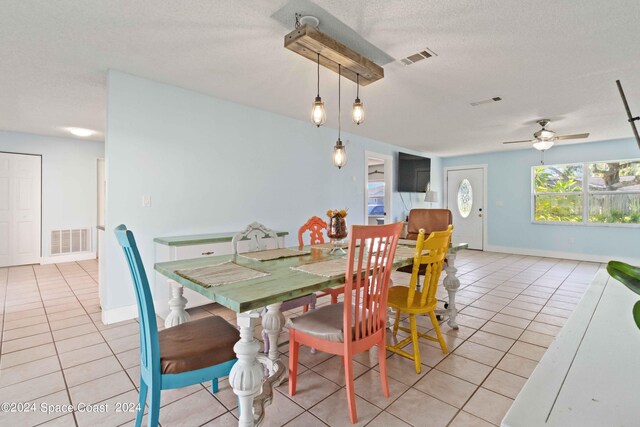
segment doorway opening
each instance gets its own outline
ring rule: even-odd
[[[392,181],[393,172],[392,169],[393,162],[391,156],[384,155],[370,152],[366,152],[365,185],[365,219],[364,223],[370,225],[378,225],[391,223],[391,203]]]

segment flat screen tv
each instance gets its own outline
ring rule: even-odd
[[[404,153],[399,153],[398,172],[398,192],[425,192],[430,181],[431,163],[430,158],[421,157]]]

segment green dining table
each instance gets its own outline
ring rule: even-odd
[[[345,254],[340,251],[332,253],[325,249],[305,247],[300,250],[307,253],[301,255],[264,261],[256,260],[242,254],[217,256],[157,263],[153,266],[157,272],[187,288],[199,293],[237,313],[237,325],[240,331],[240,339],[234,347],[238,360],[229,377],[230,384],[239,401],[239,425],[244,427],[262,423],[265,406],[271,402],[272,388],[282,380],[286,368],[279,360],[277,341],[286,321],[280,309],[284,301],[332,287],[339,287],[345,283],[344,271],[330,276],[309,273],[294,269],[304,265],[344,258]],[[183,271],[218,265],[228,262],[268,274],[263,276],[214,286],[205,286],[189,278]],[[254,335],[260,316],[262,326],[272,344],[267,355],[259,353],[260,346]],[[413,264],[413,256],[409,251],[403,251],[402,255],[397,254],[394,260],[394,268]],[[399,245],[406,246],[416,245],[414,241],[401,241]],[[186,300],[171,309],[184,310]],[[264,375],[265,368],[269,374],[265,380]]]

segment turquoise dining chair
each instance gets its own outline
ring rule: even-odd
[[[220,316],[206,317],[166,329],[159,332],[157,328],[156,316],[148,281],[133,233],[127,229],[125,225],[120,225],[114,230],[118,240],[124,251],[134,285],[138,309],[140,328],[140,384],[139,409],[136,419],[136,427],[141,426],[147,394],[149,392],[149,406],[148,427],[158,426],[161,390],[179,388],[212,380],[212,390],[215,394],[218,390],[218,378],[228,376],[237,359],[233,349],[234,344],[239,340],[239,331]]]

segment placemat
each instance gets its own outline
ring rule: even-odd
[[[269,275],[269,273],[259,271],[246,267],[238,265],[232,262],[226,262],[216,265],[184,270],[177,270],[176,274],[207,288],[227,284],[233,283]]]
[[[413,258],[416,250],[415,247],[398,246],[396,249],[396,253],[395,255],[396,257],[405,258]]]
[[[323,243],[321,244],[317,244],[310,246],[314,249],[334,249],[336,246],[332,243]],[[336,247],[347,249],[349,245],[349,242],[345,242],[341,244]]]
[[[307,264],[297,267],[291,267],[292,269],[307,273],[331,278],[332,277],[345,276],[347,259],[345,256],[341,258],[314,263]]]
[[[251,252],[244,253],[238,254],[244,257],[260,261],[265,261],[298,256],[305,255],[310,253],[310,251],[303,251],[294,249],[284,248],[274,249]]]

